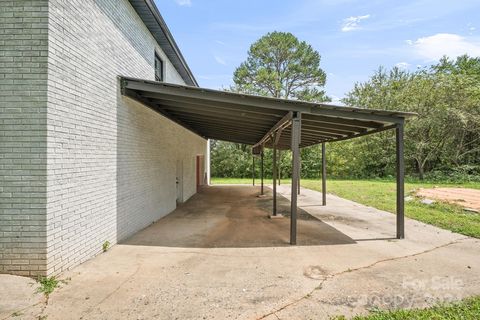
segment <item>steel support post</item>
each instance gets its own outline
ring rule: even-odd
[[[299,164],[298,173],[298,181],[297,190],[297,194],[300,195],[300,191],[301,177],[301,163]]]
[[[397,125],[396,130],[396,191],[396,233],[398,239],[402,239],[405,237],[404,228],[404,154],[404,140],[403,142],[404,134],[404,127],[403,123]]]
[[[325,143],[322,143],[322,205],[325,206],[326,206],[326,147]]]
[[[261,173],[260,171],[261,177],[261,195],[264,195],[264,152],[262,147],[261,156]]]
[[[253,186],[255,186],[255,157],[252,153],[252,174]]]
[[[281,185],[281,163],[282,155],[281,150],[278,150],[278,162],[277,166],[278,174],[278,185]]]
[[[290,239],[290,245],[296,245],[297,225],[297,193],[299,181],[300,155],[300,150],[299,146],[300,144],[301,122],[301,113],[295,112],[292,120],[291,139],[292,161],[292,171],[291,194],[291,206]]]
[[[276,182],[277,178],[277,150],[275,142],[275,136],[274,134],[273,141],[273,159],[272,163],[273,193],[273,213],[272,211],[273,216],[277,216],[277,186]]]

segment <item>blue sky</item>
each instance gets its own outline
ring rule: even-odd
[[[411,70],[436,62],[443,54],[454,56],[466,53],[480,57],[480,0],[473,0],[367,1],[345,0],[298,0],[292,1],[278,0],[274,1],[266,0],[156,0],[157,5],[182,51],[200,86],[216,89],[229,86],[232,82],[232,75],[236,67],[246,59],[248,49],[253,42],[269,31],[288,31],[311,44],[322,56],[321,66],[327,74],[326,93],[335,100],[344,96],[353,86],[355,82],[364,81],[381,65],[390,68],[396,65]]]

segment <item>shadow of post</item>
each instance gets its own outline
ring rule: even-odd
[[[289,217],[290,203],[288,199],[278,194],[278,211],[285,218],[277,219],[269,219],[272,207],[271,190],[267,190],[267,197],[261,198],[257,197],[260,188],[249,186],[211,186],[204,188],[197,194],[170,214],[126,240],[122,244],[133,245],[175,247],[188,248],[221,248],[276,247],[289,246],[290,221]],[[326,223],[311,215],[303,209],[298,210],[298,246],[354,244],[354,240]]]

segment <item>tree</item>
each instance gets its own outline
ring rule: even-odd
[[[452,134],[449,143],[451,147],[449,157],[442,157],[443,164],[447,166],[462,166],[479,165],[480,153],[480,57],[471,57],[467,55],[462,55],[453,60],[444,56],[437,65],[432,66],[431,70],[439,77],[448,78],[450,82],[446,94],[446,98],[457,103],[453,117],[455,120]]]
[[[236,143],[230,143],[213,140],[211,142],[211,160],[212,158],[211,173],[213,177],[233,177],[242,178],[251,176],[251,148],[245,145]]]
[[[292,33],[272,32],[262,37],[251,46],[246,60],[236,70],[234,74],[234,86],[229,90],[243,93],[280,98],[286,98],[317,102],[330,101],[323,90],[326,80],[325,72],[320,68],[320,54],[304,41],[299,41]],[[238,144],[216,141],[212,145],[212,175],[219,177],[245,177],[251,175],[251,148],[246,149]],[[290,154],[285,152],[279,160],[282,176],[286,177],[290,175]],[[271,150],[265,150],[265,177],[271,177]],[[315,171],[305,164],[305,172]]]
[[[407,174],[421,177],[462,180],[480,180],[480,57],[470,57],[465,55],[452,59],[444,57],[436,64],[411,72],[395,68],[388,70],[380,68],[365,82],[356,84],[343,101],[347,105],[376,109],[417,112],[418,116],[407,121],[405,129],[405,153]],[[320,55],[307,44],[286,33],[273,32],[256,41],[250,49],[248,59],[235,70],[233,91],[282,98],[291,98],[312,101],[323,101],[328,99],[322,91],[326,78],[320,67]],[[328,176],[360,178],[387,177],[395,175],[395,136],[392,130],[330,144],[327,152],[328,162],[336,165],[327,167]],[[236,156],[229,158],[223,155],[223,151],[233,146],[219,144],[211,156],[220,158],[217,174],[221,176],[239,176],[251,169],[251,157],[246,149],[235,148]],[[318,178],[321,149],[317,145],[302,150],[302,176],[308,178]],[[266,150],[265,177],[271,176],[270,150]],[[283,169],[284,177],[289,175],[289,154],[285,153]]]
[[[444,58],[437,64],[411,73],[394,68],[389,73],[381,67],[366,83],[357,83],[344,101],[348,105],[358,105],[374,109],[398,110],[418,112],[418,116],[408,121],[405,130],[405,144],[407,164],[410,164],[409,171],[416,172],[422,180],[426,172],[434,169],[446,172],[450,172],[462,167],[472,168],[473,175],[479,169],[480,149],[480,89],[479,84],[480,59],[461,56],[454,61]],[[391,133],[383,133],[370,138],[368,143],[360,138],[359,146],[362,154],[366,155],[365,160],[371,164],[369,170],[376,170],[384,166],[386,172],[390,171],[395,161],[384,152],[393,148],[393,141]],[[365,147],[369,144],[370,148]]]
[[[449,58],[445,56],[440,59],[439,63],[431,67],[432,71],[438,73],[458,75],[464,75],[472,77],[476,79],[476,80],[480,80],[480,57],[471,57],[467,55],[463,55],[458,57],[454,60]]]
[[[320,54],[304,41],[299,41],[292,33],[276,32],[270,32],[251,45],[247,59],[234,71],[234,85],[231,89],[237,92],[280,98],[292,98],[301,100],[319,102],[330,101],[323,90],[326,80],[326,74],[320,67]]]

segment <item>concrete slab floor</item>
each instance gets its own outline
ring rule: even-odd
[[[395,240],[395,215],[329,195],[326,208],[321,206],[321,193],[304,189],[298,199],[301,212],[298,227],[298,246],[289,246],[289,185],[281,185],[279,189],[279,213],[288,216],[282,219],[268,219],[271,209],[271,190],[266,198],[258,198],[259,188],[247,186],[216,186],[206,188],[171,214],[103,254],[62,275],[62,279],[71,279],[51,295],[48,305],[30,303],[32,307],[22,309],[22,315],[13,319],[30,319],[43,315],[51,319],[326,319],[333,315],[365,313],[371,308],[422,307],[441,301],[457,300],[467,296],[480,294],[480,240],[460,235],[406,218],[406,240]],[[0,315],[15,311],[10,304]]]

